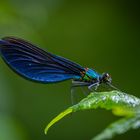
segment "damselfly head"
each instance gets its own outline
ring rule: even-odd
[[[112,81],[112,80],[111,76],[107,73],[103,73],[101,77],[101,82],[106,83],[111,83]]]

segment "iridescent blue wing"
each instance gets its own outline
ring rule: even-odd
[[[84,68],[77,64],[59,56],[54,55],[41,49],[30,43],[24,40],[16,38],[11,37],[7,37],[0,40],[0,49],[1,55],[4,60],[8,65],[11,68],[17,73],[26,78],[30,80],[37,81],[42,83],[46,83],[59,82],[65,80],[74,78],[76,76],[81,76],[81,72],[84,71],[85,71]]]

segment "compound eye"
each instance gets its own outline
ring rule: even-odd
[[[105,74],[107,78],[108,76],[109,78],[109,74],[108,73]]]
[[[108,77],[106,72],[105,74],[104,72],[103,77],[103,78],[107,78]]]

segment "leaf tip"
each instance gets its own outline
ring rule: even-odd
[[[61,119],[67,115],[71,113],[72,113],[73,109],[72,108],[68,108],[68,109],[61,113],[52,120],[46,127],[44,131],[45,134],[47,135],[49,128]]]
[[[44,131],[45,135],[47,135],[49,127],[47,126]]]

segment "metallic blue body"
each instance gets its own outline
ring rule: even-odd
[[[99,79],[101,75],[96,72],[96,71],[92,69],[88,69],[86,72],[86,76],[87,74],[90,78],[91,76],[91,79]]]
[[[94,80],[95,79],[97,80],[102,76],[94,70],[92,69],[87,69],[89,70],[84,69],[86,70],[85,74],[82,78],[83,81]],[[75,76],[74,79],[76,80],[80,80],[81,78],[81,76]]]

